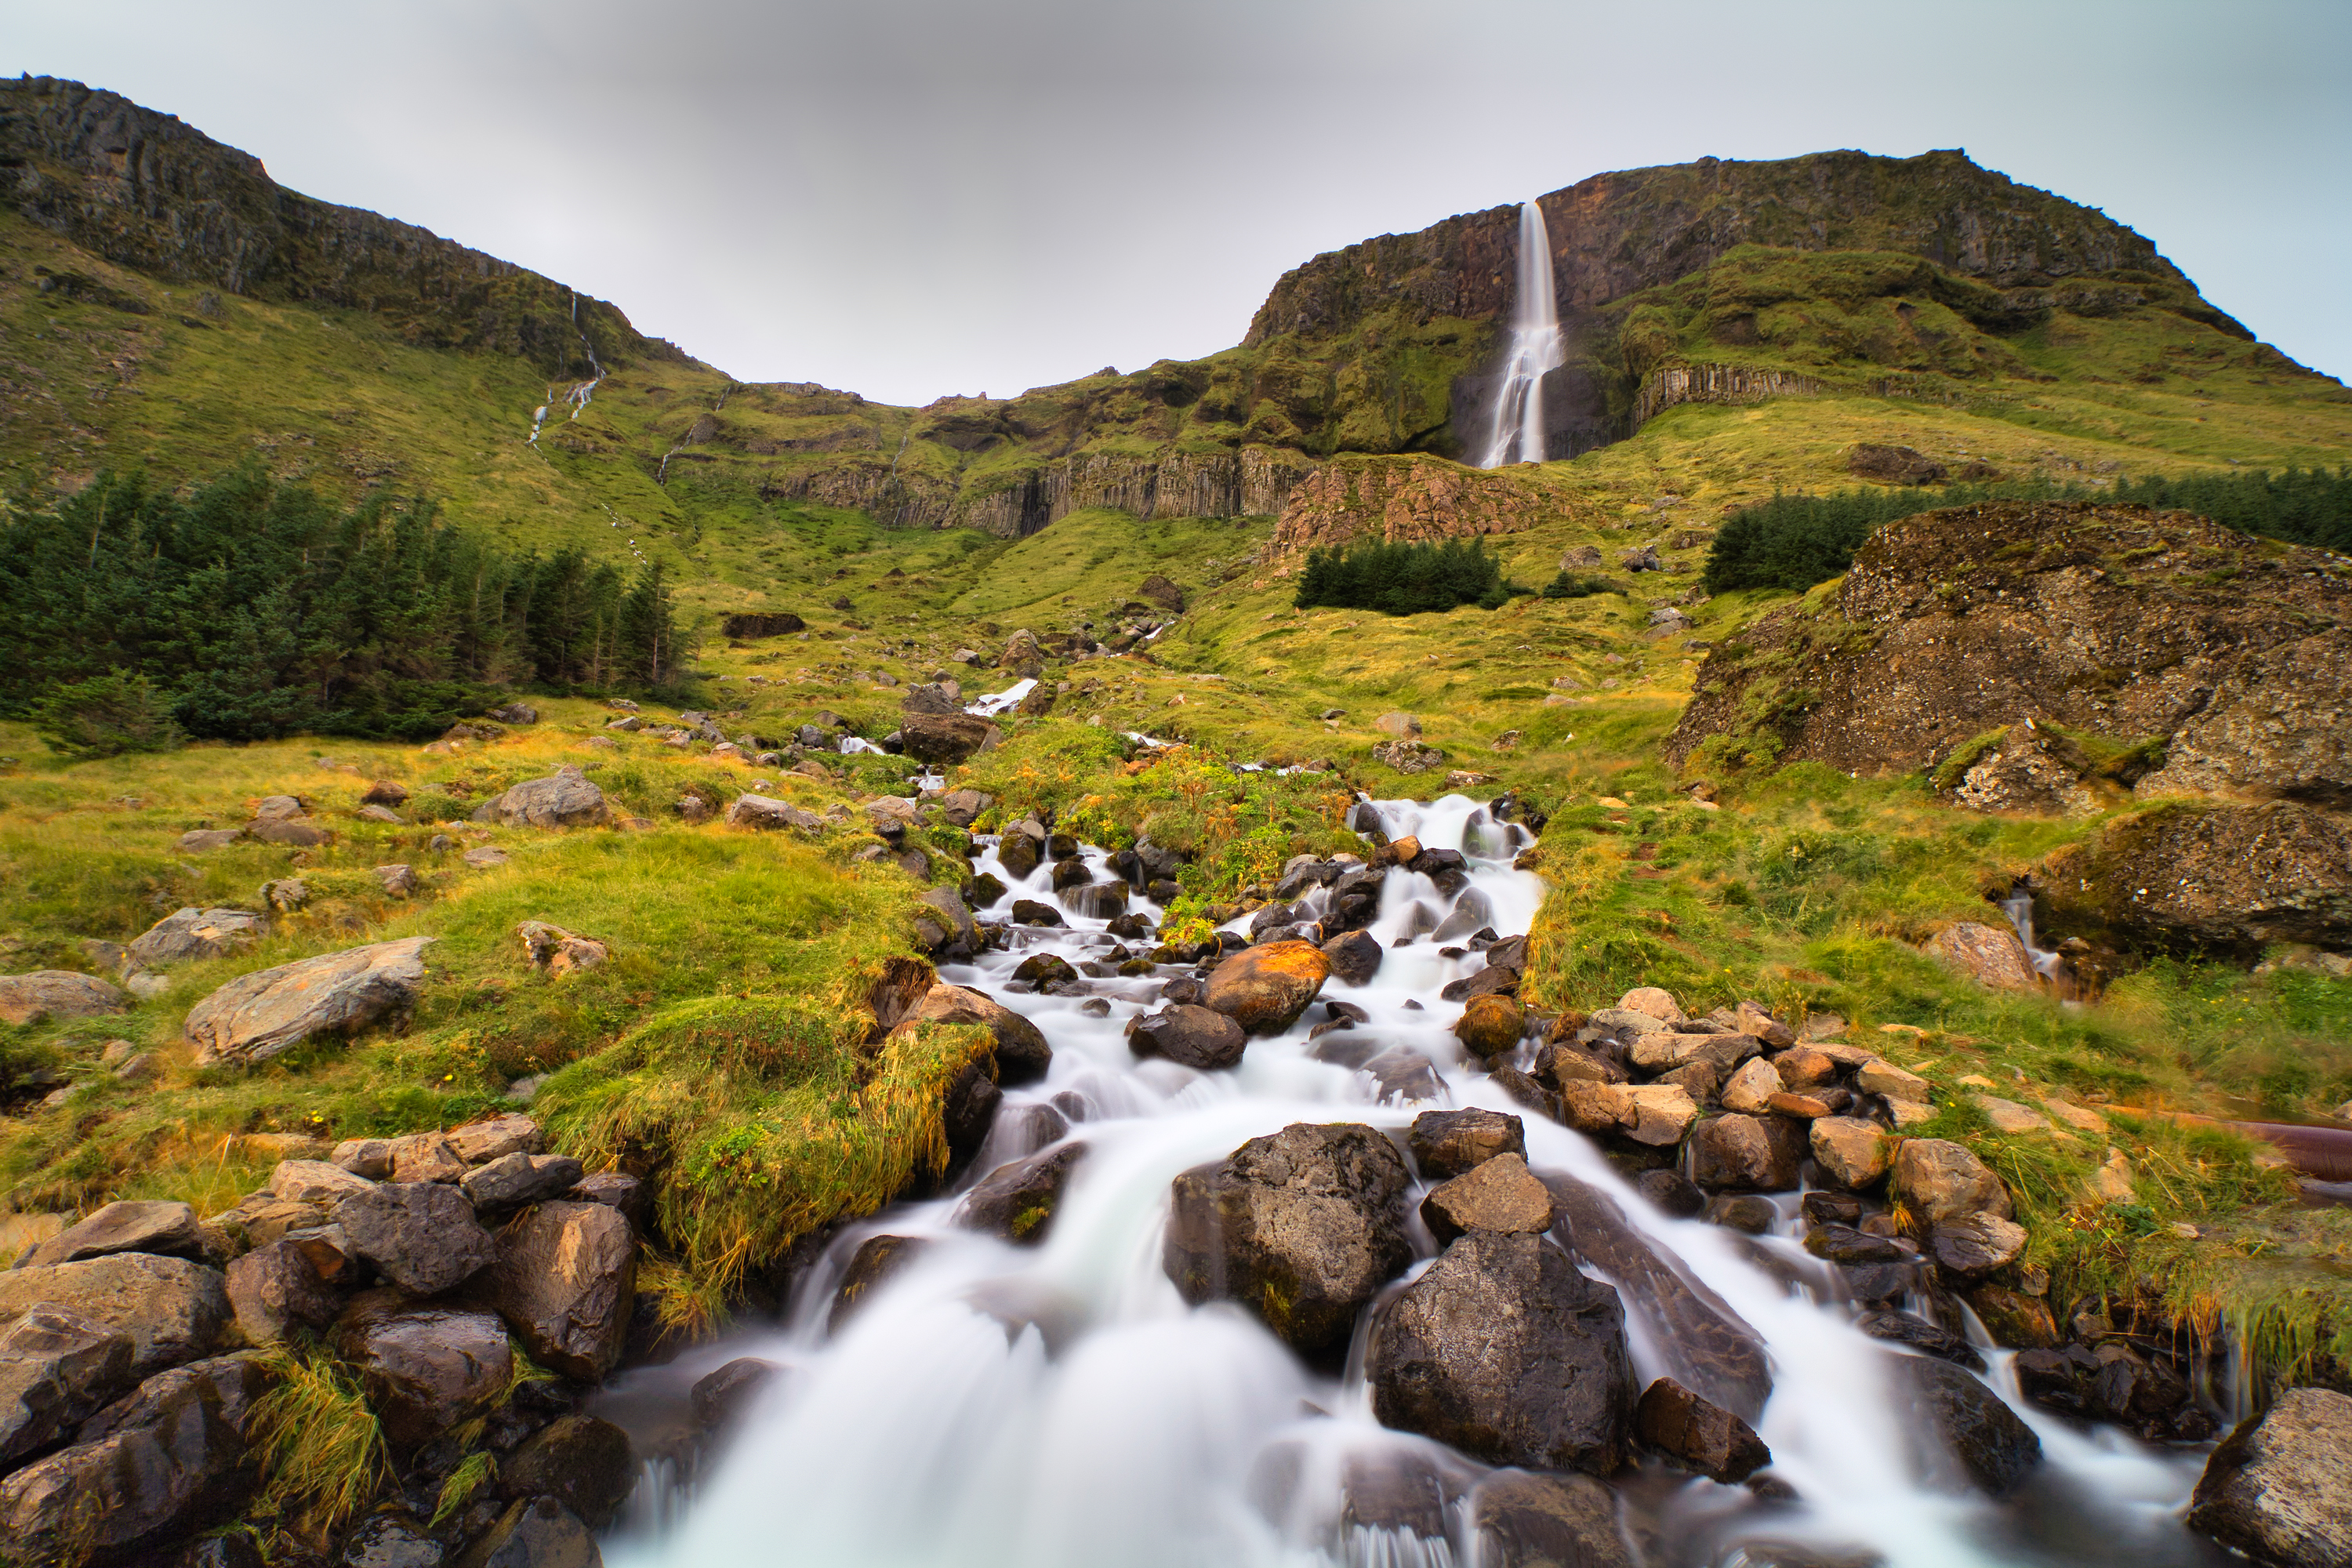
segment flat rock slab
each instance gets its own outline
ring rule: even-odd
[[[108,1205],[60,1234],[28,1249],[18,1260],[18,1267],[38,1267],[72,1262],[120,1253],[139,1253],[201,1259],[204,1250],[203,1230],[191,1205],[164,1201],[120,1201]]]
[[[130,944],[127,954],[134,964],[152,967],[184,960],[219,959],[253,945],[268,933],[268,921],[260,914],[238,910],[184,907],[159,921]]]
[[[424,977],[423,950],[434,938],[415,937],[360,947],[277,966],[233,980],[197,1004],[189,1014],[184,1031],[199,1066],[228,1062],[254,1063],[268,1059],[314,1035],[354,1030],[411,1005]]]
[[[36,1025],[54,1019],[95,1016],[123,1012],[131,1005],[131,997],[124,991],[99,978],[71,971],[43,970],[17,975],[0,975],[0,1022],[21,1026]]]
[[[0,1319],[19,1316],[43,1301],[61,1305],[130,1336],[132,1348],[131,1373],[140,1376],[186,1362],[211,1350],[232,1316],[221,1270],[186,1259],[125,1253],[76,1262],[0,1272]]]

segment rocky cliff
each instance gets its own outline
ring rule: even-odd
[[[551,375],[593,375],[590,353],[607,367],[636,359],[686,360],[673,345],[638,334],[619,310],[524,268],[370,212],[314,200],[278,186],[258,159],[214,141],[174,118],[74,81],[31,77],[0,81],[0,197],[33,221],[110,261],[173,281],[212,286],[226,293],[366,310],[388,318],[410,342],[431,346],[487,350],[522,357]]]
[[[1524,479],[1517,473],[1480,471],[1423,456],[1347,457],[1329,462],[1290,491],[1269,547],[1271,555],[1295,555],[1308,549],[1343,546],[1356,540],[1376,538],[1384,542],[1432,542],[1446,539],[1515,533],[1566,510],[1570,502],[1537,479]]]

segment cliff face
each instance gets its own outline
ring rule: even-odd
[[[1421,543],[1520,531],[1564,510],[1570,503],[1538,476],[1523,477],[1519,471],[1480,471],[1422,456],[1349,457],[1329,462],[1290,491],[1268,549],[1271,556],[1293,556],[1314,548],[1340,548],[1360,539]]]
[[[0,79],[0,197],[35,222],[110,261],[175,282],[207,285],[229,293],[366,310],[392,320],[407,341],[427,346],[487,350],[521,357],[552,375],[592,375],[588,346],[607,367],[635,360],[686,360],[673,345],[638,334],[619,310],[519,267],[373,213],[320,202],[278,187],[257,159],[118,95],[53,78]]]
[[[1127,510],[1138,518],[1265,516],[1279,512],[1295,487],[1315,471],[1315,466],[1293,452],[1254,446],[1229,452],[1172,452],[1148,458],[1089,452],[960,483],[920,474],[900,474],[880,462],[821,468],[770,479],[761,489],[764,498],[811,500],[865,510],[888,527],[974,527],[1003,538],[1025,538],[1073,511],[1097,507]]]

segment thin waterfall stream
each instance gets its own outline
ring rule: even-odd
[[[1539,204],[1531,200],[1521,205],[1515,274],[1516,295],[1502,381],[1495,397],[1490,431],[1478,466],[1490,468],[1518,461],[1542,461],[1548,457],[1542,385],[1544,375],[1564,363],[1565,352],[1559,322],[1547,226]]]
[[[1286,1032],[1251,1040],[1237,1068],[1208,1073],[1133,1055],[1124,1032],[1189,965],[1125,974],[1107,960],[1121,944],[1048,858],[1015,876],[990,837],[977,863],[1017,897],[1060,904],[1065,927],[1012,926],[1010,944],[940,972],[1031,1018],[1054,1049],[1045,1079],[1005,1090],[985,1145],[956,1193],[894,1206],[840,1234],[799,1280],[782,1321],[620,1377],[604,1398],[614,1419],[641,1426],[720,1364],[751,1354],[780,1365],[694,1477],[654,1463],[604,1548],[620,1568],[1450,1568],[1486,1563],[1468,1502],[1489,1467],[1376,1421],[1365,1373],[1365,1311],[1344,1366],[1312,1367],[1234,1305],[1187,1306],[1162,1267],[1172,1179],[1293,1123],[1360,1122],[1400,1140],[1418,1111],[1478,1106],[1523,1117],[1528,1166],[1579,1181],[1622,1210],[1630,1241],[1609,1267],[1624,1302],[1635,1389],[1689,1365],[1693,1318],[1746,1326],[1769,1363],[1771,1390],[1754,1424],[1773,1455],[1767,1486],[1723,1485],[1647,1459],[1614,1479],[1633,1563],[1704,1568],[1885,1563],[1889,1568],[2158,1568],[2226,1561],[2179,1524],[2203,1450],[2146,1446],[2116,1429],[2074,1425],[2021,1399],[2005,1352],[1966,1319],[1991,1385],[2039,1436],[2043,1460],[2016,1493],[1995,1502],[1918,1456],[1916,1416],[1887,1370],[1903,1350],[1864,1335],[1835,1268],[1807,1254],[1798,1194],[1777,1194],[1769,1233],[1754,1237],[1654,1208],[1592,1141],[1515,1103],[1455,1041],[1443,987],[1484,967],[1484,955],[1424,934],[1451,903],[1505,938],[1528,930],[1545,887],[1512,861],[1531,836],[1473,800],[1369,802],[1385,834],[1462,851],[1466,884],[1451,899],[1426,875],[1390,868],[1371,926],[1383,961],[1361,985],[1335,979]],[[1008,1161],[1083,1144],[1042,1244],[1017,1247],[958,1224],[969,1186]],[[883,1234],[921,1244],[833,1326],[835,1293],[858,1246]],[[1017,964],[1054,954],[1085,973],[1084,994],[1045,994],[1013,978]],[[1361,1009],[1355,1027],[1309,1037],[1333,1001]],[[1438,1247],[1414,1219],[1416,1262],[1389,1291],[1419,1276]],[[1094,883],[1120,879],[1090,845],[1077,855]],[[1127,908],[1159,922],[1159,907],[1131,897]]]

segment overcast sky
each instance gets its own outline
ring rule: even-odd
[[[1716,156],[1767,159],[1843,146],[1902,156],[1941,146],[2107,212],[2148,236],[2220,305],[2304,363],[2351,375],[2352,0],[1618,0],[1447,4],[1443,0],[394,0],[368,6],[269,0],[0,0],[0,71],[62,75],[118,90],[259,156],[287,186],[415,222],[617,302],[638,325],[747,380],[815,380],[897,403],[1022,388],[1231,346],[1279,273],[1322,250],[1563,186],[1595,172]]]

